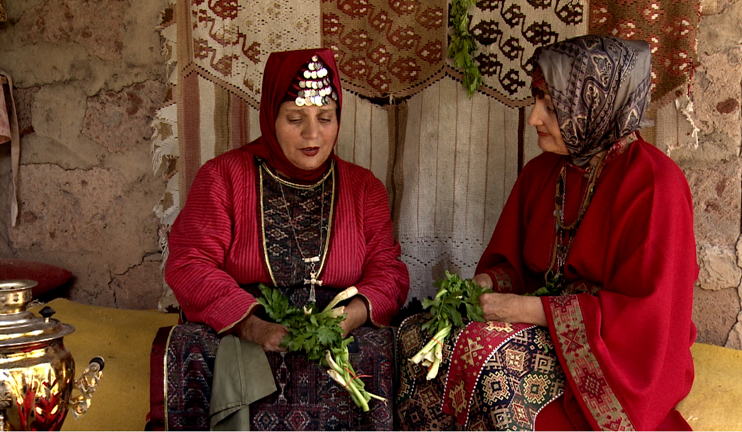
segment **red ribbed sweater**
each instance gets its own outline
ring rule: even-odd
[[[272,284],[265,262],[260,223],[260,204],[257,186],[257,168],[253,155],[241,149],[236,149],[210,160],[200,169],[189,192],[186,203],[171,230],[165,276],[188,320],[205,323],[219,332],[228,330],[254,310],[260,304],[240,286],[255,283]],[[341,290],[354,285],[369,304],[369,318],[375,326],[387,325],[405,301],[409,288],[409,277],[406,265],[399,260],[401,249],[394,237],[386,190],[381,182],[368,169],[337,159],[338,193],[326,266],[320,277],[325,287],[335,287]]]

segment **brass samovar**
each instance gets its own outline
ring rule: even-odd
[[[100,378],[104,363],[102,357],[93,358],[78,380],[74,380],[75,363],[72,356],[63,343],[63,337],[75,331],[74,327],[50,317],[55,313],[48,305],[40,311],[40,318],[25,309],[32,298],[31,288],[36,285],[36,281],[24,280],[0,280],[0,430],[60,430],[69,409],[77,417],[86,413],[90,400]]]

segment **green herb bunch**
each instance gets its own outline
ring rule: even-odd
[[[469,20],[468,7],[476,5],[476,0],[452,0],[451,7],[450,18],[452,26],[452,32],[450,36],[450,43],[448,47],[447,54],[449,58],[453,58],[455,66],[463,69],[464,76],[462,84],[467,90],[468,97],[471,97],[483,81],[480,71],[471,54],[477,49],[477,44],[474,37],[469,33]]]
[[[482,287],[470,279],[462,279],[457,275],[446,271],[444,279],[439,280],[434,284],[437,288],[436,296],[432,299],[424,299],[423,306],[433,317],[423,325],[422,329],[431,335],[431,340],[414,356],[409,361],[428,367],[427,380],[436,378],[442,359],[443,344],[454,328],[464,327],[464,320],[484,322],[483,312],[478,298],[483,294],[492,291]]]
[[[337,306],[340,302],[350,298],[359,293],[355,287],[351,287],[338,294],[322,311],[318,311],[315,303],[310,303],[301,309],[290,305],[287,297],[277,290],[260,283],[262,297],[257,300],[265,309],[269,317],[277,323],[284,325],[290,332],[281,340],[281,346],[291,352],[303,352],[309,360],[329,368],[328,375],[348,391],[355,404],[365,412],[369,410],[368,403],[372,398],[384,401],[387,399],[365,391],[365,385],[356,374],[349,360],[348,345],[354,341],[353,337],[343,338],[340,323],[345,319],[344,306]]]

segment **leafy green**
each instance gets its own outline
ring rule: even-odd
[[[432,316],[430,320],[423,324],[422,329],[427,332],[431,337],[430,341],[410,359],[411,362],[428,367],[426,379],[430,380],[436,377],[442,360],[443,343],[450,334],[453,327],[464,327],[464,317],[470,321],[484,322],[483,312],[479,300],[480,296],[485,293],[491,291],[482,287],[470,279],[463,280],[457,275],[445,271],[446,278],[440,280],[435,283],[437,289],[436,296],[432,299],[424,299],[423,308],[428,310]]]
[[[289,305],[288,298],[276,289],[260,284],[262,297],[257,300],[265,309],[270,318],[286,327],[289,332],[281,341],[281,346],[291,352],[300,352],[305,354],[308,359],[329,368],[328,375],[348,391],[355,404],[365,412],[369,410],[368,403],[372,398],[385,401],[385,399],[366,391],[364,382],[357,376],[349,359],[348,345],[354,341],[353,337],[343,338],[343,331],[339,324],[347,317],[342,306],[334,307],[340,302],[357,294],[357,289],[353,287],[347,289],[336,296],[324,310],[318,311],[315,303],[310,303],[301,309]]]
[[[431,336],[448,326],[459,327],[464,326],[464,317],[469,321],[484,322],[483,312],[478,298],[484,293],[492,291],[482,287],[470,279],[462,279],[456,274],[446,271],[444,279],[439,280],[434,284],[437,288],[436,296],[432,299],[424,299],[423,306],[433,317],[422,326]]]
[[[342,348],[343,339],[340,324],[345,319],[345,314],[334,316],[333,309],[327,309],[321,312],[316,312],[316,303],[311,303],[306,306],[306,311],[289,305],[288,298],[279,291],[260,283],[259,287],[263,296],[257,300],[265,309],[269,317],[276,322],[282,324],[289,330],[289,334],[282,339],[281,346],[291,352],[304,352],[309,360],[316,361],[326,366],[325,357],[325,351]]]
[[[471,97],[476,90],[483,82],[480,70],[472,58],[472,54],[477,48],[477,44],[474,38],[469,31],[469,19],[468,8],[476,4],[476,0],[452,0],[451,5],[450,19],[452,27],[452,31],[447,52],[448,57],[454,59],[455,66],[463,69],[463,87],[467,89],[468,97]]]
[[[559,275],[557,275],[547,280],[545,286],[539,288],[532,293],[526,293],[522,295],[526,296],[556,296],[561,294],[563,289],[563,278]]]

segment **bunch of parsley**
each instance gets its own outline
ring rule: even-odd
[[[433,317],[423,325],[422,329],[430,335],[432,339],[409,361],[428,367],[427,380],[436,378],[442,359],[443,344],[453,329],[464,326],[464,318],[469,321],[484,322],[483,312],[478,299],[483,293],[492,291],[482,287],[470,279],[462,279],[457,275],[446,271],[444,279],[439,280],[434,284],[437,288],[436,296],[432,299],[424,299],[423,306]]]
[[[358,293],[356,287],[351,287],[338,294],[322,311],[318,311],[315,303],[310,303],[301,309],[289,305],[288,298],[279,291],[260,283],[262,297],[257,300],[265,309],[269,317],[277,323],[284,325],[290,332],[281,340],[281,346],[291,352],[303,352],[308,359],[328,368],[328,375],[348,391],[355,404],[365,412],[369,410],[368,402],[373,398],[385,401],[385,399],[366,391],[364,383],[357,376],[349,360],[348,345],[353,341],[353,337],[343,338],[343,331],[339,324],[345,319],[344,306],[336,306],[342,301],[352,297]]]

